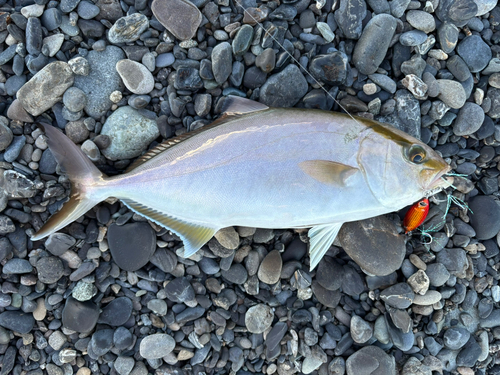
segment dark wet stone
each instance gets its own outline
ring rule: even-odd
[[[102,356],[109,352],[113,345],[113,333],[114,333],[112,329],[102,329],[97,331],[93,334],[91,339],[89,343],[89,355],[91,358],[95,357],[91,354],[93,354],[97,357]]]
[[[35,17],[29,17],[27,22],[26,31],[26,49],[29,53],[33,55],[37,55],[41,52],[42,44],[42,29],[40,19]]]
[[[135,271],[146,265],[155,251],[156,247],[156,237],[154,231],[148,223],[142,222],[136,222],[120,226],[113,224],[110,226],[107,233],[109,247],[114,261],[120,268],[126,271]]]
[[[7,311],[0,313],[0,326],[8,329],[22,334],[26,334],[30,332],[33,328],[35,321],[31,313],[25,313],[21,311]]]
[[[437,39],[443,51],[448,54],[454,50],[458,41],[459,30],[453,23],[445,22],[438,27]]]
[[[470,337],[470,334],[468,330],[462,327],[452,327],[447,329],[443,337],[443,341],[445,346],[449,349],[456,350],[462,348],[468,341]]]
[[[465,38],[459,43],[457,47],[457,51],[460,56],[468,66],[471,72],[478,72],[484,69],[488,64],[492,57],[492,53],[490,48],[483,40],[479,35],[472,35]]]
[[[50,9],[46,9],[41,17],[41,21],[43,26],[49,31],[55,30],[56,29],[61,25],[62,21],[62,14],[60,10],[56,8],[48,8]]]
[[[367,273],[372,275],[383,276],[391,273],[400,268],[406,251],[404,240],[398,233],[393,223],[382,216],[361,221],[344,223],[339,233],[339,240],[347,254]]]
[[[232,54],[231,45],[226,42],[222,42],[224,43],[217,44],[212,51],[212,69],[215,80],[220,85],[226,81],[229,77],[231,73],[232,69]]]
[[[344,276],[342,280],[342,289],[345,294],[356,297],[364,291],[365,287],[363,282],[363,278],[361,276],[353,267],[346,265],[344,268]]]
[[[195,296],[195,292],[188,279],[184,277],[180,278],[176,278],[171,281],[166,285],[164,290],[167,298],[174,302],[181,303],[193,300]]]
[[[73,246],[75,245],[76,239],[69,235],[62,233],[52,233],[48,238],[45,243],[45,248],[51,253],[56,256],[59,256],[63,254]]]
[[[437,254],[437,262],[442,263],[452,275],[459,277],[465,277],[465,273],[468,264],[465,251],[461,249],[449,249],[445,248]]]
[[[397,22],[395,18],[387,14],[380,14],[373,17],[368,23],[364,29],[362,34],[354,49],[353,56],[353,63],[360,72],[364,74],[373,74],[379,67],[386,55],[392,38],[396,29]]]
[[[446,268],[442,263],[433,263],[428,265],[427,266],[426,273],[430,281],[430,285],[435,287],[439,287],[445,284],[445,282],[450,278],[450,274]]]
[[[33,268],[29,261],[25,259],[13,258],[6,262],[4,266],[3,267],[2,272],[5,274],[21,274],[30,273],[33,269]]]
[[[226,271],[223,270],[221,273],[222,277],[223,277],[230,282],[236,284],[241,285],[245,283],[248,277],[248,275],[247,271],[243,265],[239,264],[235,263],[237,264],[232,264],[228,270]]]
[[[236,57],[241,56],[247,52],[250,47],[251,43],[253,39],[253,27],[249,25],[243,25],[236,34],[232,43],[232,47],[233,53]]]
[[[477,131],[481,126],[483,122],[485,117],[483,109],[477,104],[468,102],[463,106],[460,110],[453,126],[453,131],[455,135],[461,136],[470,135]]]
[[[250,89],[255,89],[262,86],[266,81],[267,76],[265,72],[264,72],[256,66],[253,66],[246,70],[244,74],[243,81],[244,86]]]
[[[59,258],[50,256],[48,257],[43,257],[38,260],[36,264],[36,267],[38,275],[38,279],[42,282],[46,284],[52,284],[58,281],[63,275],[64,271],[64,267],[62,262]]]
[[[13,44],[1,52],[0,53],[0,65],[3,65],[10,61],[16,54],[17,44]]]
[[[199,318],[205,314],[205,309],[199,306],[192,308],[188,308],[176,315],[176,322],[180,324],[187,323],[187,322],[195,320]]]
[[[471,336],[469,340],[463,348],[457,355],[456,360],[457,366],[472,367],[475,365],[482,352],[481,348],[473,336]]]
[[[200,77],[198,69],[187,67],[180,67],[177,71],[175,83],[175,87],[180,90],[190,90],[195,91],[203,87],[203,82]]]
[[[123,17],[116,21],[109,31],[108,36],[109,41],[114,44],[125,43],[130,43],[136,41],[144,31],[148,29],[149,23],[147,17],[144,15],[139,13],[135,13],[128,16]]]
[[[331,291],[339,289],[341,285],[344,274],[343,267],[336,262],[334,258],[328,256],[324,256],[320,262],[316,274],[316,279],[321,286],[326,289]]]
[[[128,297],[118,297],[110,302],[103,308],[99,318],[98,322],[103,324],[107,324],[111,326],[120,326],[124,324],[131,316],[133,307],[132,302]]]
[[[493,310],[493,302],[491,299],[483,298],[479,301],[478,307],[477,305],[478,311],[478,315],[480,319],[485,319],[489,317]]]
[[[496,309],[495,309],[486,317],[481,319],[480,322],[480,326],[483,328],[494,328],[500,326],[500,310]]]
[[[387,354],[380,348],[376,346],[367,346],[360,349],[346,359],[346,369],[348,375],[360,374],[381,375],[396,374],[396,366],[394,357]]]
[[[269,358],[271,357],[271,353],[275,348],[279,347],[279,345],[284,336],[288,329],[286,322],[277,322],[273,327],[269,333],[267,334],[265,343],[266,347],[266,357]]]
[[[88,301],[81,302],[70,296],[66,301],[66,302],[62,312],[62,323],[65,328],[78,332],[89,332],[93,330],[97,322],[99,315],[99,308],[95,303]]]
[[[407,351],[411,349],[413,345],[414,339],[414,333],[410,330],[409,332],[405,333],[399,328],[395,326],[389,314],[385,312],[385,320],[387,325],[387,329],[390,337],[394,345],[398,348],[403,351]]]
[[[174,270],[177,264],[177,256],[170,250],[163,248],[158,248],[151,257],[150,262],[160,269],[164,272],[169,273]]]
[[[319,81],[332,85],[339,86],[345,84],[350,74],[350,67],[347,56],[343,52],[337,51],[326,55],[319,55],[312,59],[309,65],[309,71]]]
[[[476,196],[468,202],[470,210],[474,213],[470,213],[470,224],[476,232],[476,238],[479,240],[484,240],[489,239],[497,235],[500,230],[500,207],[491,196]]]
[[[418,30],[411,30],[400,35],[400,36],[399,40],[402,45],[407,46],[415,46],[419,45],[423,43],[427,40],[427,36],[425,32]]]
[[[307,92],[308,85],[305,78],[296,65],[288,65],[285,69],[280,72],[269,77],[265,84],[261,87],[259,101],[269,106],[276,107],[293,107]]]
[[[399,283],[388,288],[381,292],[380,298],[389,305],[396,308],[403,309],[408,308],[412,303],[415,296],[410,286],[406,283]]]
[[[134,342],[133,335],[129,330],[124,327],[120,326],[115,331],[113,335],[113,342],[115,347],[120,350],[123,350],[131,346]]]
[[[313,292],[315,296],[321,304],[327,307],[334,308],[339,304],[341,296],[342,296],[341,292],[337,289],[332,291],[324,288],[317,280],[313,280],[311,287]]]

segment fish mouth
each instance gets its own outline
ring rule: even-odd
[[[449,186],[453,184],[453,182],[454,178],[452,176],[442,177],[446,174],[451,170],[451,168],[448,164],[447,166],[437,173],[433,179],[431,181],[427,187],[427,190],[434,190],[440,188],[444,188]]]

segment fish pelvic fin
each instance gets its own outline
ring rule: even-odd
[[[310,262],[310,269],[311,271],[318,265],[320,261],[329,249],[333,243],[343,223],[332,223],[328,224],[318,225],[311,228],[308,233],[308,236],[310,240],[309,244]]]
[[[108,197],[102,194],[103,190],[100,188],[106,177],[81,150],[78,146],[73,143],[70,139],[59,130],[52,126],[47,124],[37,124],[44,132],[47,138],[47,143],[62,171],[68,175],[72,185],[70,197],[68,201],[63,205],[62,209],[50,217],[48,221],[42,227],[30,240],[35,241],[40,240],[64,227],[77,219],[97,204]]]
[[[191,223],[185,220],[181,219],[175,217],[149,207],[130,199],[121,199],[123,203],[133,211],[142,216],[166,228],[179,236],[184,244],[184,250],[180,255],[185,258],[188,258],[197,252],[203,245],[209,241],[220,228],[210,226],[203,224]]]

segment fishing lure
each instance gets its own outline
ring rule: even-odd
[[[405,216],[403,222],[403,226],[405,230],[405,233],[409,233],[417,228],[423,223],[427,216],[429,211],[429,202],[428,198],[424,197],[419,201],[412,205],[412,206],[408,211]]]

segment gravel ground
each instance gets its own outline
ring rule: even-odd
[[[0,0],[0,374],[52,375],[73,374],[281,374],[360,375],[500,374],[500,240],[499,169],[500,152],[500,7],[492,0],[288,0],[280,1],[232,0],[91,0]],[[199,128],[215,119],[224,95],[247,97],[272,106],[341,110],[325,90],[351,113],[387,122],[422,140],[442,154],[461,177],[452,194],[468,203],[470,212],[453,205],[448,212],[445,192],[433,199],[426,227],[436,227],[431,245],[402,235],[401,213],[344,225],[335,244],[313,272],[308,271],[307,231],[274,230],[239,227],[222,229],[204,248],[188,260],[176,255],[182,244],[176,236],[132,213],[118,201],[102,203],[72,224],[43,241],[33,242],[29,238],[62,205],[71,185],[61,173],[35,121],[51,122],[63,130],[105,174],[119,174],[141,153],[165,139]]]

